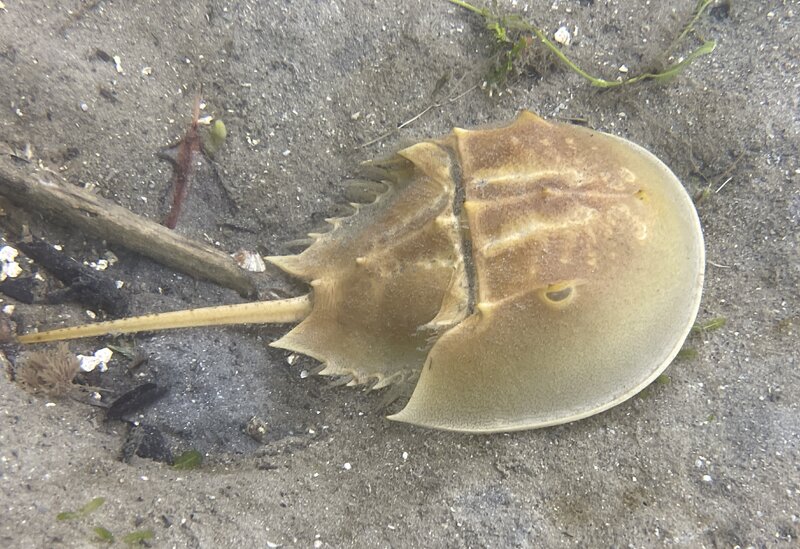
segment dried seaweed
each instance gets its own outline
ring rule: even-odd
[[[54,397],[63,396],[75,387],[74,379],[79,371],[79,363],[77,357],[69,351],[68,345],[62,342],[54,348],[26,353],[20,358],[15,376],[21,385],[32,392],[37,393],[41,392]]]
[[[200,106],[200,96],[197,95],[194,102],[192,121],[177,149],[177,156],[173,163],[173,195],[171,208],[164,222],[165,226],[171,229],[175,229],[184,202],[188,194],[189,188],[193,174],[194,157],[201,152],[201,142],[198,131]]]

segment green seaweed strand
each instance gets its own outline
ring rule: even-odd
[[[611,81],[591,75],[566,56],[545,34],[541,29],[517,16],[507,16],[503,17],[493,14],[489,9],[476,7],[463,0],[447,0],[451,3],[468,10],[484,18],[488,29],[493,32],[499,42],[508,43],[514,43],[508,36],[508,30],[531,33],[564,64],[572,71],[589,81],[591,85],[602,88],[612,88],[636,83],[645,80],[666,80],[678,74],[695,60],[714,51],[717,42],[708,40],[688,54],[684,59],[669,66],[662,71],[654,73],[650,72],[644,73],[624,79]],[[684,39],[713,0],[698,0],[697,5],[689,22],[675,41],[673,46]]]

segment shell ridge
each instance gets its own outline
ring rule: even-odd
[[[492,432],[544,427],[572,421],[606,410],[632,396],[658,376],[678,351],[698,309],[702,275],[702,239],[695,210],[678,179],[651,154],[623,139],[577,127],[546,122],[533,114],[523,113],[505,128],[452,132],[465,192],[465,226],[472,234],[477,290],[475,313],[436,339],[408,404],[390,419],[443,429],[472,432]]]

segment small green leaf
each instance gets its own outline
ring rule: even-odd
[[[114,536],[110,531],[103,527],[95,527],[93,530],[97,537],[99,541],[111,543],[114,541]]]
[[[204,144],[204,151],[210,156],[214,156],[225,143],[227,136],[227,130],[223,121],[219,119],[216,119],[211,126]]]
[[[694,332],[704,332],[716,330],[723,327],[726,323],[726,319],[723,317],[717,317],[706,321],[695,323],[691,330]]]
[[[70,511],[59,513],[55,518],[60,521],[72,520],[84,517],[96,510],[104,504],[105,500],[103,497],[98,497],[93,499],[76,512]]]
[[[713,41],[707,41],[686,56],[683,60],[672,65],[663,71],[655,74],[650,74],[646,77],[659,81],[667,80],[675,76],[683,70],[699,57],[712,53],[716,47],[716,42],[712,40]]]
[[[671,378],[670,376],[666,374],[661,374],[655,381],[656,383],[661,385],[665,385],[671,383]]]
[[[200,466],[203,458],[201,453],[196,450],[190,450],[183,453],[175,459],[173,466],[174,469],[183,470],[187,470],[194,469]]]
[[[101,507],[105,503],[105,498],[101,497],[97,497],[92,500],[88,503],[80,510],[80,515],[85,516],[91,513]]]
[[[693,348],[682,348],[676,356],[676,360],[688,360],[696,358],[698,355],[698,351]]]
[[[148,540],[153,539],[154,533],[151,529],[145,530],[135,531],[125,535],[121,539],[124,543],[133,545],[134,544],[139,544],[144,541]]]
[[[57,514],[56,519],[60,521],[73,520],[81,517],[82,516],[78,513],[74,512],[68,512],[62,512]]]

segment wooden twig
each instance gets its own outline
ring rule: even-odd
[[[33,169],[30,164],[18,165],[8,156],[0,156],[0,193],[21,207],[74,226],[97,238],[118,244],[193,277],[207,280],[235,290],[242,296],[255,297],[257,292],[253,281],[227,254],[202,243],[181,236],[161,225],[134,214],[121,206],[69,183],[53,172]]]

